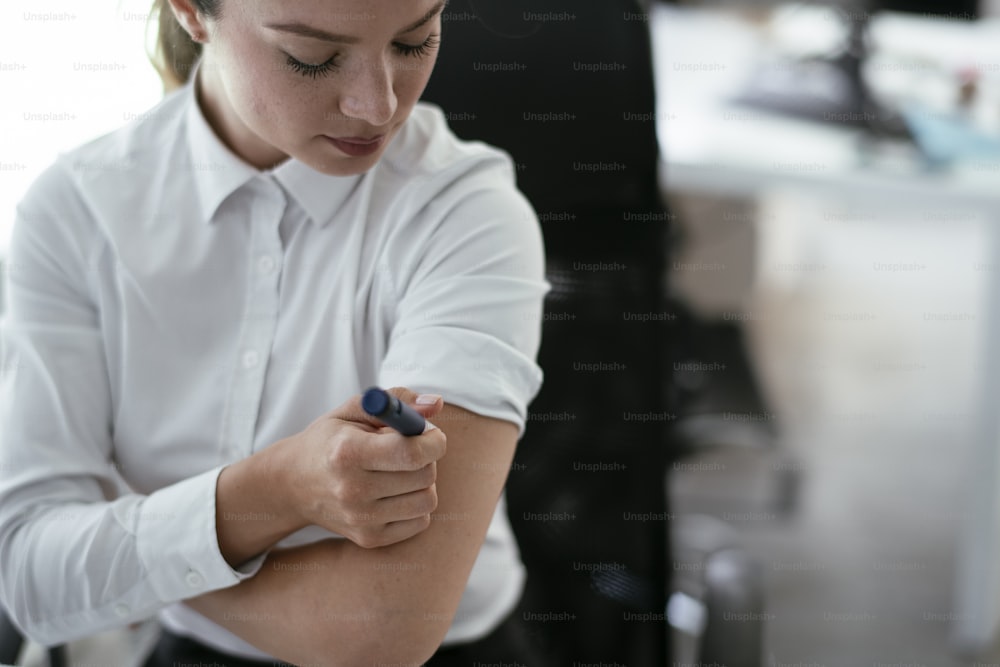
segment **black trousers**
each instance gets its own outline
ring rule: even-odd
[[[539,656],[528,635],[518,612],[514,612],[502,624],[486,637],[467,644],[446,646],[439,649],[424,667],[477,667],[480,663],[495,662],[523,667],[547,667],[544,660]],[[235,657],[215,650],[194,640],[174,634],[164,629],[159,640],[143,667],[288,667],[286,662],[265,662]]]

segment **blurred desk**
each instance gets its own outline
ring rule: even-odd
[[[896,209],[920,211],[940,209],[987,212],[996,222],[990,225],[993,265],[1000,266],[1000,160],[939,172],[929,171],[911,146],[870,147],[861,133],[843,126],[792,120],[727,102],[743,87],[762,49],[760,31],[730,15],[654,4],[650,16],[658,90],[657,124],[662,156],[661,186],[665,193],[694,193],[727,197],[754,197],[770,191],[795,191],[862,204],[884,205]],[[973,460],[969,474],[968,521],[958,549],[954,600],[957,620],[951,631],[956,649],[975,652],[990,647],[1000,625],[1000,416],[993,403],[1000,397],[1000,348],[990,342],[1000,340],[1000,283],[988,285],[983,358]],[[966,57],[980,47],[978,63],[1000,63],[997,40],[982,40],[982,26],[939,26],[926,20],[906,19],[883,28],[897,47],[906,47],[909,34],[913,50],[926,49],[928,36],[942,31],[942,41],[962,40]],[[961,30],[977,32],[977,39],[965,39]]]

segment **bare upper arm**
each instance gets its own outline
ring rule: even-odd
[[[454,405],[446,405],[433,421],[447,436],[448,450],[438,464],[437,490],[438,505],[427,530],[405,541],[377,549],[367,550],[356,547],[350,550],[351,557],[368,562],[375,570],[398,571],[402,576],[392,580],[392,591],[386,591],[386,603],[400,610],[405,609],[412,615],[405,627],[423,636],[438,636],[438,644],[448,629],[487,531],[508,474],[516,446],[518,429],[514,423],[479,415]]]
[[[514,423],[482,416],[448,404],[432,420],[447,436],[447,453],[438,462],[438,505],[428,529],[405,541],[375,549],[364,549],[345,539],[330,540],[272,552],[257,575],[234,587],[187,601],[190,606],[266,652],[289,662],[338,665],[369,664],[422,664],[436,651],[450,626],[504,486],[516,446],[518,429]]]

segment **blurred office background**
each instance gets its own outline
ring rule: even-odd
[[[928,2],[692,2],[653,10],[661,109],[658,117],[666,184],[683,233],[672,274],[674,288],[707,320],[739,322],[770,412],[761,416],[778,424],[777,447],[768,455],[752,449],[717,451],[704,466],[675,471],[672,487],[679,511],[707,511],[728,519],[764,565],[767,595],[766,644],[776,665],[1000,665],[996,642],[996,482],[992,336],[996,316],[999,153],[997,149],[1000,24],[990,3]],[[775,506],[773,495],[790,473],[798,484],[790,505]]]
[[[654,40],[664,190],[672,206],[677,243],[670,264],[670,288],[699,321],[737,330],[760,396],[757,409],[729,413],[733,446],[713,449],[673,466],[669,473],[674,514],[710,514],[729,526],[762,566],[766,596],[765,651],[774,666],[1000,666],[1000,649],[993,639],[1000,607],[1000,498],[993,383],[1000,368],[991,338],[999,333],[1000,187],[1000,21],[996,2],[711,2],[654,3],[627,20],[648,21]],[[5,2],[0,14],[0,255],[6,247],[16,200],[58,153],[138,117],[160,98],[160,84],[143,51],[149,1]],[[72,664],[125,665],[146,636],[114,632],[70,647]],[[731,378],[722,359],[704,358],[702,365],[677,373],[690,391]],[[866,36],[861,59],[840,58],[853,33]],[[862,68],[864,100],[859,104],[851,62]],[[24,661],[39,665],[44,656],[33,646]],[[691,574],[679,559],[674,575]]]

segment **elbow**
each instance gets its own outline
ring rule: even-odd
[[[422,641],[420,645],[411,645],[405,646],[396,638],[390,640],[389,645],[371,645],[366,652],[356,652],[350,660],[346,660],[342,663],[345,667],[360,665],[419,667],[430,661],[440,645],[440,641],[432,646]]]
[[[429,661],[441,645],[448,627],[441,629],[438,623],[427,622],[422,619],[415,619],[405,623],[391,622],[377,622],[372,625],[369,632],[359,633],[352,640],[348,648],[341,643],[326,642],[318,648],[320,656],[307,662],[311,665],[322,665],[332,667],[353,667],[357,665],[404,665],[416,667]]]
[[[418,611],[414,611],[398,618],[395,622],[386,623],[386,627],[378,632],[381,636],[372,654],[375,658],[375,665],[422,665],[430,660],[441,645],[447,632],[454,614],[433,613],[423,609]]]
[[[328,665],[332,667],[355,667],[359,665],[418,667],[427,663],[437,650],[438,646],[429,647],[369,645],[365,647],[354,647],[345,654],[342,649],[339,653],[327,652],[319,659],[309,664],[316,665]],[[337,658],[331,661],[331,655]]]
[[[374,654],[376,665],[422,665],[429,662],[442,643],[443,637],[414,636],[409,638],[401,638],[403,635],[397,635],[384,646]]]

